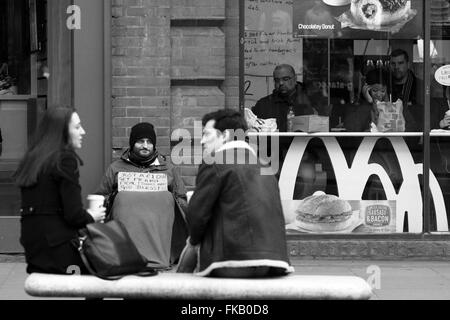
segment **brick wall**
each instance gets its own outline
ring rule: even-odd
[[[239,22],[238,0],[112,0],[112,92],[111,103],[112,109],[113,159],[117,159],[128,144],[128,139],[131,127],[138,122],[147,121],[156,125],[158,138],[157,147],[162,154],[170,155],[171,148],[170,135],[176,129],[185,128],[193,132],[194,120],[200,120],[205,113],[225,107],[238,109],[239,50],[238,52]],[[193,188],[196,172],[196,165],[181,165],[183,178],[189,189]]]

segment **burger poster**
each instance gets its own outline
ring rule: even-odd
[[[337,196],[320,193],[306,198],[302,200],[291,200],[283,201],[283,207],[286,223],[286,230],[289,232],[314,233],[392,233],[396,232],[396,201],[388,200],[344,200],[337,197]]]
[[[293,1],[293,30],[296,35],[302,37],[314,37],[359,39],[383,37],[402,39],[414,39],[423,37],[423,14],[424,0],[306,0],[304,1]]]

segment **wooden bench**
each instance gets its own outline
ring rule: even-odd
[[[25,282],[25,290],[30,296],[45,297],[122,298],[133,299],[227,299],[231,300],[240,299],[345,299],[369,299],[372,294],[371,286],[361,278],[354,276],[289,275],[284,277],[249,279],[216,278],[200,277],[192,274],[172,273],[161,273],[156,276],[147,277],[127,276],[118,280],[110,281],[87,275],[59,275],[35,273],[28,276]]]

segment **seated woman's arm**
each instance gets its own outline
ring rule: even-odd
[[[61,158],[60,168],[61,172],[60,177],[59,191],[63,206],[63,215],[66,222],[74,228],[81,228],[87,225],[86,224],[94,222],[94,218],[83,207],[81,196],[81,187],[79,183],[79,178],[78,161],[74,156],[66,155]]]

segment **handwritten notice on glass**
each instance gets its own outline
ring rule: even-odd
[[[148,173],[126,172],[118,172],[118,191],[150,192],[168,191],[168,186],[167,175],[163,173],[156,174],[154,173]]]
[[[259,99],[271,93],[274,88],[273,83],[273,71],[276,66],[283,63],[289,64],[293,66],[297,74],[298,80],[302,81],[303,70],[302,39],[293,36],[292,12],[293,8],[293,0],[245,0],[245,7],[244,55],[245,81],[245,106],[249,108],[255,105]]]

